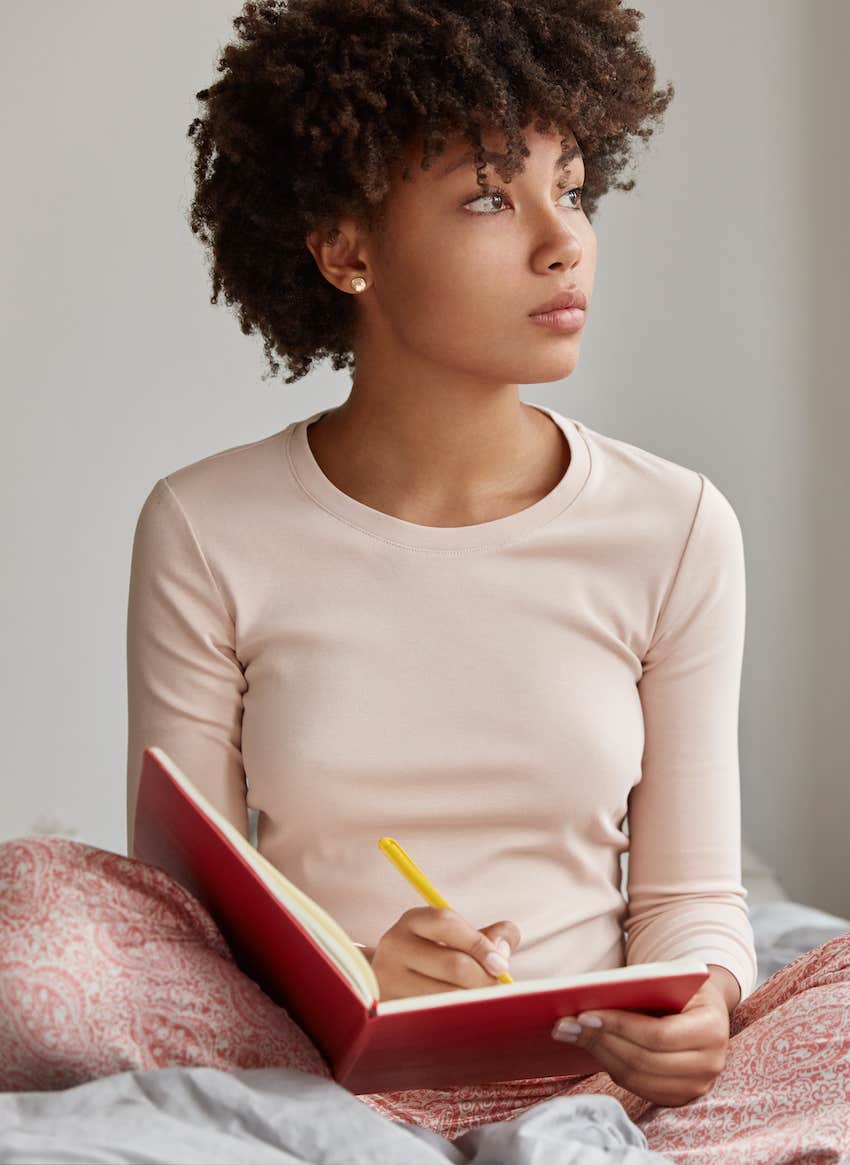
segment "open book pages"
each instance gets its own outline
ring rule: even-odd
[[[323,949],[331,961],[336,965],[368,1007],[379,998],[380,988],[372,967],[361,951],[339,924],[317,903],[290,881],[251,844],[208,800],[165,752],[157,747],[151,747],[151,751],[189,797],[232,843],[276,897]]]

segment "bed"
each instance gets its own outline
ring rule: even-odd
[[[334,1082],[286,1069],[222,1070],[196,1067],[124,1072],[59,1092],[0,1093],[0,1162],[97,1162],[228,1163],[254,1165],[306,1162],[324,1165],[443,1165],[446,1161],[471,1165],[496,1162],[526,1165],[656,1165],[670,1160],[650,1150],[640,1129],[629,1120],[622,1106],[610,1096],[553,1097],[513,1121],[482,1126],[451,1142],[435,1133],[385,1119]],[[850,930],[850,921],[790,899],[770,868],[744,844],[743,873],[759,963],[758,987],[775,971],[803,953]],[[627,857],[621,863],[625,891]]]

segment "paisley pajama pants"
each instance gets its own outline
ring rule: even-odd
[[[236,966],[228,946],[206,908],[162,870],[121,855],[62,837],[25,837],[0,844],[0,1092],[63,1089],[114,1073],[174,1066],[207,1066],[221,1069],[283,1067],[331,1077],[322,1055],[293,1019]],[[650,1148],[682,1165],[772,1165],[850,1163],[850,932],[809,951],[776,972],[733,1010],[726,1066],[706,1095],[676,1108],[657,1105],[616,1084],[605,1070],[581,1077],[549,1078],[359,1096],[361,1101],[389,1119],[426,1127],[451,1140],[480,1125],[513,1118],[550,1096],[592,1093],[614,1096],[645,1135]]]

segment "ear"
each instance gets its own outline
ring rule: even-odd
[[[350,290],[350,280],[368,267],[359,233],[353,221],[348,219],[312,230],[304,238],[305,245],[312,254],[321,273],[333,286],[346,291]]]

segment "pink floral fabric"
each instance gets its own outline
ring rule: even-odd
[[[330,1077],[326,1063],[303,1030],[237,967],[213,919],[201,904],[163,871],[129,858],[68,839],[28,837],[0,844],[0,1091],[61,1089],[123,1070],[202,1065],[220,1068],[285,1067]],[[646,1136],[650,1148],[686,1165],[812,1165],[850,1161],[850,936],[835,938],[777,971],[734,1010],[726,1067],[708,1094],[678,1108],[658,1106],[615,1084],[605,1070],[582,1078],[553,1078],[359,1096],[361,1101],[389,1119],[416,1123],[451,1139],[490,1121],[508,1120],[550,1096],[598,1093],[614,1096]]]
[[[133,859],[64,838],[24,838],[0,844],[0,1091],[58,1090],[120,1071],[200,1064],[223,1069],[280,1066],[328,1076],[332,1075],[315,1046],[284,1010],[275,1005],[256,983],[238,969],[220,931],[205,908],[165,872]]]

